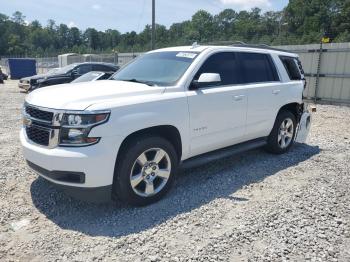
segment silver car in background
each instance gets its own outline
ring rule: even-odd
[[[79,77],[70,83],[77,83],[95,81],[102,80],[106,80],[110,78],[115,72],[107,72],[95,71],[91,71]]]

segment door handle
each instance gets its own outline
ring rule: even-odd
[[[233,97],[235,101],[239,101],[244,100],[242,99],[246,96],[244,95],[237,95]]]
[[[282,90],[273,90],[273,92],[271,92],[275,95],[278,95],[281,91]]]

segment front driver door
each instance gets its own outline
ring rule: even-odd
[[[232,52],[221,52],[212,55],[206,60],[195,76],[196,81],[202,73],[218,73],[221,77],[221,83],[215,86],[205,86],[193,91],[187,91],[190,117],[191,155],[197,155],[235,144],[241,142],[245,132],[247,105],[247,96],[245,87],[241,85],[241,75],[239,65],[237,61],[236,54]]]

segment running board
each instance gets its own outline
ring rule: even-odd
[[[227,157],[234,155],[254,149],[264,146],[267,144],[266,139],[268,138],[258,138],[260,139],[256,139],[246,142],[242,143],[232,146],[217,150],[197,156],[191,158],[184,161],[180,164],[181,168],[188,169],[186,168],[191,168],[203,165],[208,163],[214,161]]]

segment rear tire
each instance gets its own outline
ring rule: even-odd
[[[161,199],[169,190],[173,183],[178,166],[178,157],[173,145],[168,141],[161,137],[152,137],[140,136],[126,145],[121,153],[121,157],[118,161],[115,169],[113,189],[118,199],[131,205],[136,206],[143,206],[151,204]]]
[[[291,112],[286,110],[282,110],[278,114],[273,128],[268,138],[266,147],[264,148],[269,152],[275,154],[282,154],[288,152],[292,146],[293,146],[296,132],[296,128],[297,124],[295,115]]]

